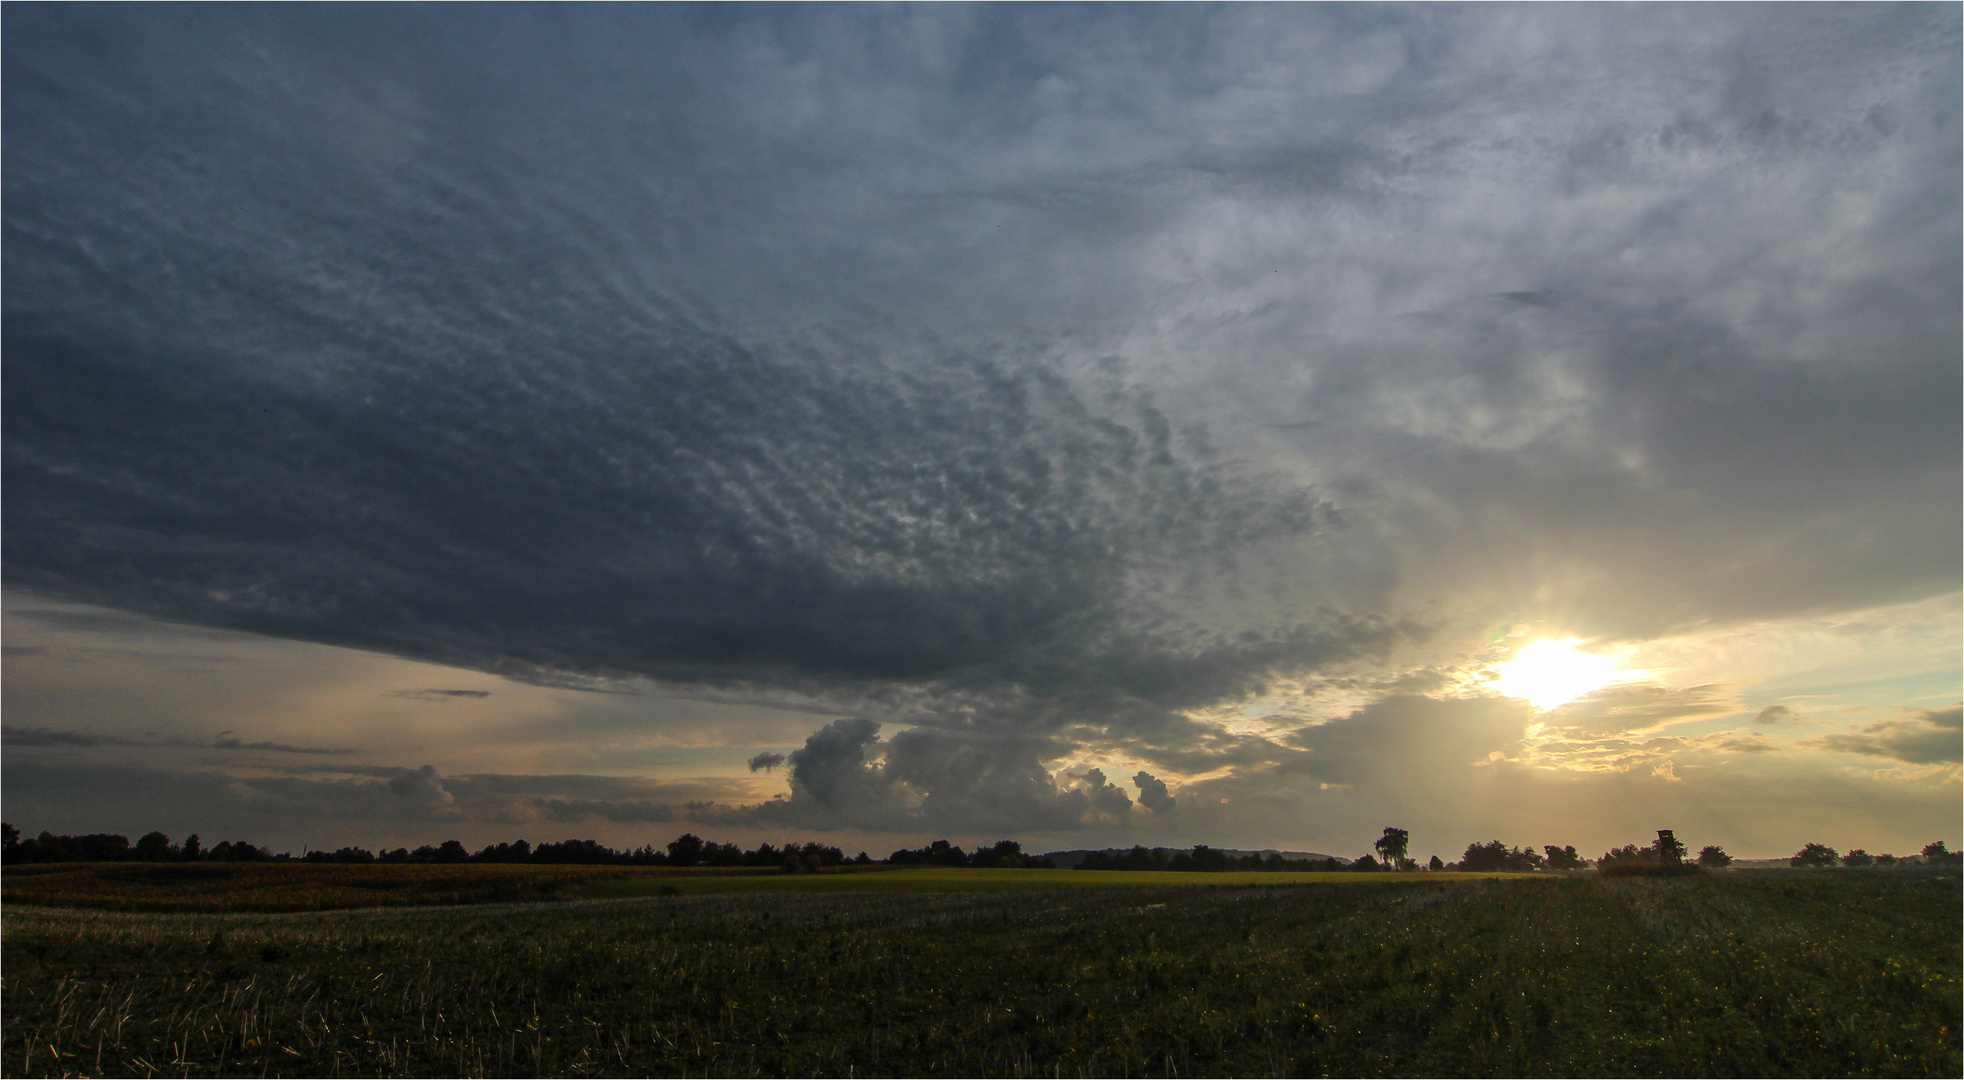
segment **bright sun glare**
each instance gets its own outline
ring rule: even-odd
[[[1538,709],[1553,709],[1612,682],[1614,662],[1609,658],[1582,652],[1578,649],[1579,639],[1569,638],[1560,640],[1546,639],[1531,642],[1520,649],[1513,659],[1499,666],[1500,675],[1493,685],[1498,692],[1506,696],[1526,699]]]

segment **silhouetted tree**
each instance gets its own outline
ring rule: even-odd
[[[1721,847],[1717,845],[1705,845],[1700,851],[1697,858],[1697,865],[1710,869],[1720,869],[1731,866],[1733,858]]]
[[[165,861],[171,858],[174,853],[167,835],[157,830],[140,837],[133,850],[137,859],[145,861]]]
[[[1545,861],[1541,854],[1522,848],[1509,848],[1497,839],[1483,844],[1469,844],[1459,863],[1459,869],[1471,872],[1527,872],[1541,869]]]
[[[1381,838],[1374,843],[1374,849],[1382,862],[1395,867],[1406,856],[1409,840],[1409,832],[1403,828],[1386,827]]]
[[[1849,851],[1842,859],[1843,865],[1850,867],[1865,867],[1873,865],[1875,858],[1863,849],[1856,848]]]
[[[692,833],[686,833],[666,845],[672,865],[686,867],[700,864],[703,849],[703,842],[701,838]]]
[[[1790,865],[1795,868],[1806,867],[1825,867],[1837,865],[1840,860],[1839,853],[1832,848],[1818,843],[1808,843],[1790,859]]]
[[[1565,870],[1582,868],[1587,865],[1579,856],[1573,845],[1558,847],[1554,845],[1544,845],[1546,865],[1550,870]]]
[[[1443,870],[1444,865],[1441,859],[1435,854],[1430,857],[1428,864],[1428,870],[1435,871]]]
[[[197,861],[203,858],[205,854],[199,834],[193,833],[187,837],[180,847],[179,858],[184,861]]]

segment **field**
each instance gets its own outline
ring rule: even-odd
[[[1175,885],[1131,873],[1129,887],[1087,888],[1104,875],[1006,871],[894,871],[841,875],[621,875],[553,886],[591,894],[679,887],[684,893],[634,899],[286,914],[160,914],[51,909],[16,902],[23,879],[10,869],[1,953],[5,1018],[0,1067],[7,1075],[1800,1075],[1959,1075],[1960,886],[1955,872],[1751,872],[1672,880],[1353,874],[1290,882],[1282,875],[1194,875],[1208,884]]]
[[[125,911],[224,913],[321,911],[352,908],[451,905],[534,900],[617,899],[721,893],[834,892],[991,892],[1105,886],[1296,884],[1314,881],[1358,881],[1352,873],[1212,873],[857,867],[833,867],[818,875],[788,875],[776,868],[656,868],[608,866],[462,865],[387,865],[70,863],[10,867],[0,885],[5,903]],[[1441,874],[1427,880],[1505,876]]]

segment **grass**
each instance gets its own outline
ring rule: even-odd
[[[1060,877],[976,877],[1005,891],[836,892],[846,880],[934,886],[936,870],[729,879],[755,891],[598,902],[290,914],[127,914],[7,905],[0,942],[0,1071],[8,1075],[1284,1075],[1959,1075],[1960,883],[1954,872],[1737,873],[1689,879],[1505,878],[1349,874],[1291,884],[1207,874],[1207,887],[1146,882],[1125,888],[1010,888]]]

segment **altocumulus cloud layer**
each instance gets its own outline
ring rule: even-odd
[[[1673,780],[1674,754],[1831,754],[1955,769],[1955,712],[1892,713],[1788,738],[1792,709],[1709,684],[1629,687],[1540,719],[1469,684],[1493,628],[1532,625],[1615,641],[1936,598],[1957,591],[1959,490],[1958,15],[1954,8],[1226,8],[78,9],[11,6],[5,13],[4,564],[10,587],[174,619],[375,650],[554,685],[683,687],[824,702],[834,715],[802,745],[759,749],[750,772],[788,778],[788,795],[761,803],[582,780],[516,794],[474,772],[260,776],[259,806],[376,806],[470,815],[904,831],[1253,828],[1222,805],[1302,818],[1397,796],[1392,759],[1425,743],[1439,777],[1545,770]],[[1665,726],[1743,711],[1773,720],[1687,748]],[[10,745],[82,747],[66,728],[24,724]],[[403,698],[455,709],[466,691],[412,690]]]

